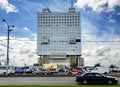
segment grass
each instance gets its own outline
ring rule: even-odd
[[[120,87],[120,85],[0,85],[0,87]]]

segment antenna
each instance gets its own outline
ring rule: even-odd
[[[71,8],[73,8],[73,0],[71,0]]]

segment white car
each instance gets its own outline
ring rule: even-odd
[[[3,66],[0,66],[0,75],[6,75],[7,67],[8,69],[8,74],[14,74],[15,72],[15,67],[11,66],[5,66],[7,65]]]
[[[107,67],[96,67],[90,72],[93,72],[105,74],[109,73],[109,68]]]

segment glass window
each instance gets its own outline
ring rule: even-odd
[[[94,77],[94,74],[93,73],[89,73],[84,76],[93,77]]]
[[[94,75],[97,77],[102,77],[102,75],[97,73]]]

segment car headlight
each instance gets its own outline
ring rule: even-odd
[[[115,80],[118,80],[116,77]]]

